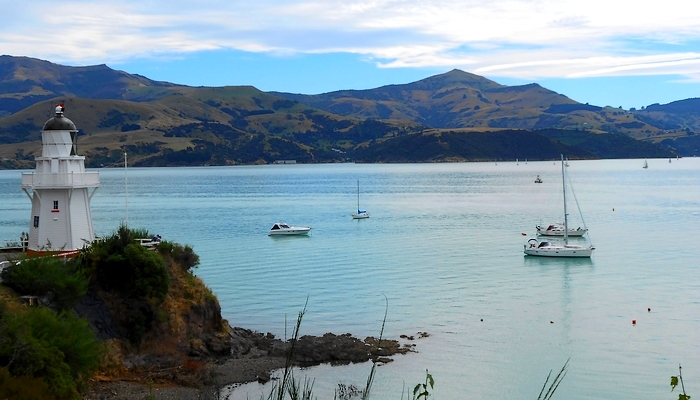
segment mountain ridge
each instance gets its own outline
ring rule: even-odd
[[[111,165],[119,160],[124,149],[134,153],[133,162],[145,165],[228,165],[273,162],[277,159],[296,159],[300,162],[327,162],[360,161],[365,149],[382,144],[382,152],[389,153],[394,139],[406,136],[410,141],[439,130],[452,132],[516,130],[534,132],[543,129],[558,129],[567,132],[583,131],[595,141],[597,135],[612,134],[630,138],[629,146],[637,149],[636,140],[662,145],[671,156],[679,149],[687,156],[697,147],[695,131],[700,129],[700,116],[688,111],[694,103],[649,106],[651,110],[626,110],[582,104],[534,83],[517,86],[502,85],[483,77],[456,69],[414,82],[361,90],[344,90],[316,95],[264,92],[252,86],[195,87],[157,81],[104,66],[69,67],[27,57],[0,56],[0,169],[31,165],[44,121],[49,118],[55,102],[66,102],[69,118],[73,119],[80,130],[82,149],[94,165]],[[466,155],[471,153],[467,147],[453,151]],[[490,157],[499,157],[495,141]],[[417,154],[411,162],[428,161]],[[469,146],[466,141],[454,141],[455,145]],[[392,160],[390,153],[376,159]],[[453,160],[461,157],[451,156],[442,160]],[[430,162],[440,161],[431,155]]]

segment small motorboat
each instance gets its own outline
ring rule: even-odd
[[[282,235],[307,235],[311,229],[311,227],[300,227],[290,226],[289,224],[285,223],[278,222],[273,225],[268,234],[269,236]]]
[[[537,183],[542,183],[542,181],[539,175],[538,174],[534,182]]]

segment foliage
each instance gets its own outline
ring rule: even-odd
[[[679,392],[679,400],[688,400],[692,397],[686,394],[683,382],[681,371],[682,367],[679,363],[679,375],[677,376],[672,376],[671,379],[671,392],[675,389],[679,382],[680,382],[683,393],[681,395]]]
[[[596,112],[602,110],[602,107],[585,104],[573,103],[575,104],[553,104],[547,109],[543,112],[548,113],[564,114],[576,111],[591,111]]]
[[[432,390],[434,386],[434,380],[431,374],[430,374],[426,368],[426,374],[425,383],[418,384],[414,387],[413,392],[413,400],[425,399],[423,400],[428,399],[429,395],[428,386],[430,387],[430,390]]]
[[[151,237],[146,230],[131,230],[122,224],[117,232],[97,243],[93,244],[89,260],[90,265],[95,271],[97,280],[104,289],[116,291],[128,297],[146,297],[162,302],[169,289],[169,275],[162,257],[137,243],[135,239]]]
[[[124,113],[116,109],[112,109],[108,111],[106,116],[99,122],[98,127],[105,128],[124,124],[130,121],[134,121],[139,120],[140,117],[139,114],[133,113]]]
[[[45,399],[47,400],[55,398],[50,391],[48,386],[43,378],[34,378],[26,376],[13,376],[7,368],[0,368],[0,399],[26,400]]]
[[[122,334],[134,344],[138,344],[146,333],[150,330],[155,317],[158,305],[164,301],[170,287],[170,274],[161,255],[140,245],[136,239],[151,237],[147,230],[132,230],[123,225],[115,233],[92,245],[89,251],[80,254],[78,258],[90,272],[95,281],[102,289],[116,294],[122,298],[119,311],[115,313],[115,318],[122,330]]]
[[[12,377],[25,377],[35,380],[42,377],[50,391],[58,398],[79,398],[78,391],[82,384],[85,384],[91,372],[97,368],[102,350],[87,322],[68,312],[57,313],[45,308],[29,308],[25,313],[12,314],[4,310],[0,311],[0,364],[5,365]]]
[[[12,288],[22,295],[47,296],[51,304],[60,309],[68,309],[74,304],[76,300],[84,296],[87,290],[88,279],[83,268],[78,263],[55,257],[37,257],[33,258],[25,258],[20,262],[6,268],[1,275],[4,284]]]
[[[200,262],[199,257],[193,250],[191,246],[187,245],[183,246],[179,244],[167,241],[162,241],[158,246],[158,253],[164,256],[169,256],[186,271],[197,267]]]

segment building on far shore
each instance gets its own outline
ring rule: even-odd
[[[45,123],[42,132],[42,155],[36,158],[36,172],[23,173],[21,187],[30,199],[32,204],[27,250],[27,254],[55,254],[72,255],[85,246],[93,242],[95,238],[90,207],[90,202],[95,192],[100,185],[99,172],[86,172],[84,164],[85,156],[77,156],[77,141],[78,131],[74,123],[63,115],[64,111],[64,104],[58,104],[55,109],[55,115]]]
[[[275,159],[274,164],[296,164],[296,160],[276,160]]]

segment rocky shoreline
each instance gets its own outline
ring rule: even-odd
[[[271,372],[285,367],[288,342],[276,338],[271,334],[265,334],[242,328],[229,328],[230,354],[216,356],[197,354],[196,348],[190,354],[190,358],[184,362],[172,359],[141,358],[126,359],[127,366],[111,375],[98,375],[91,381],[89,389],[83,398],[87,400],[143,399],[150,395],[158,399],[215,399],[219,390],[226,386],[258,381],[263,384],[270,380]],[[364,362],[371,360],[380,363],[392,362],[391,356],[415,351],[413,343],[400,344],[397,340],[382,339],[380,344],[376,338],[371,337],[361,340],[349,334],[339,335],[328,333],[321,336],[302,336],[296,342],[293,360],[295,366],[310,366],[324,363],[341,364]],[[412,337],[402,336],[410,341]]]
[[[144,296],[126,296],[122,293],[102,287],[96,278],[83,296],[76,301],[72,310],[79,318],[84,318],[105,350],[100,357],[98,372],[82,387],[78,388],[85,400],[142,399],[216,399],[222,388],[255,381],[265,383],[271,380],[274,371],[285,368],[292,347],[291,366],[306,367],[325,363],[344,364],[365,362],[388,363],[394,355],[415,351],[414,337],[402,335],[403,345],[398,340],[371,337],[361,340],[351,335],[327,333],[321,336],[301,336],[294,340],[282,340],[269,333],[265,334],[244,328],[232,327],[221,315],[221,309],[217,299],[200,279],[193,276],[189,271],[195,263],[188,262],[186,249],[174,246],[164,255],[169,281],[168,293],[157,302]],[[146,321],[136,340],[133,334],[134,321]],[[37,299],[38,306],[51,307],[49,296],[42,296]]]

